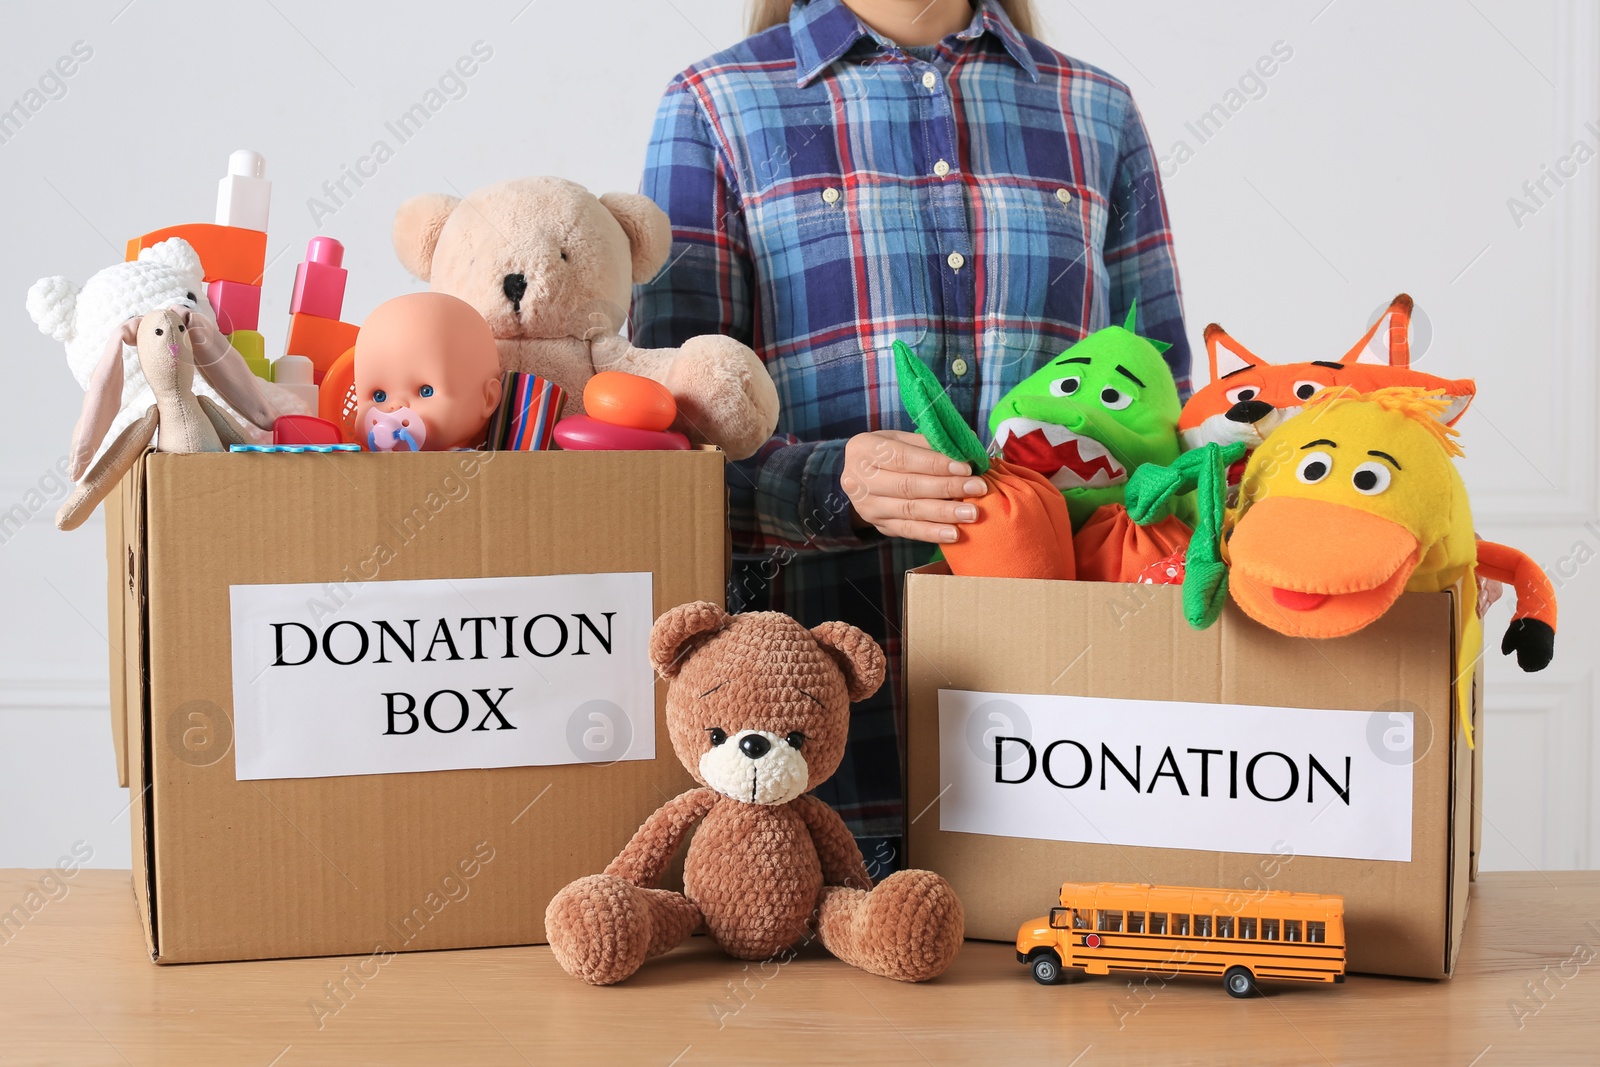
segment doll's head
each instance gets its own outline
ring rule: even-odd
[[[495,341],[486,321],[466,302],[443,293],[423,292],[394,298],[378,306],[362,325],[355,348],[354,373],[358,407],[356,424],[368,448],[374,451],[438,451],[481,445],[488,421],[501,397],[501,374]]]
[[[809,630],[788,615],[769,611],[730,615],[713,603],[697,602],[677,607],[660,616],[651,632],[651,658],[659,673],[670,681],[665,714],[673,746],[683,765],[698,781],[735,800],[768,805],[785,803],[829,779],[842,759],[849,729],[850,703],[872,695],[883,682],[886,658],[874,639],[844,622],[827,622]]]

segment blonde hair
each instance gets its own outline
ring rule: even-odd
[[[781,24],[787,23],[794,0],[750,0],[749,9],[748,33],[754,35]],[[998,0],[999,5],[1019,32],[1028,36],[1035,36],[1036,21],[1031,0]]]
[[[1448,455],[1458,457],[1464,454],[1457,440],[1460,432],[1442,420],[1451,403],[1444,391],[1402,386],[1384,387],[1363,395],[1347,385],[1322,389],[1307,402],[1304,409],[1325,408],[1330,411],[1346,402],[1371,402],[1386,410],[1402,414],[1426,428]]]

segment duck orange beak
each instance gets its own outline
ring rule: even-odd
[[[1400,595],[1421,557],[1421,544],[1400,524],[1352,506],[1311,499],[1279,496],[1265,498],[1250,507],[1236,525],[1226,545],[1231,567],[1230,587],[1233,598],[1249,617],[1285,635],[1318,638],[1338,637],[1355,632],[1381,616]]]

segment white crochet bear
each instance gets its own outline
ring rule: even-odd
[[[29,289],[26,309],[41,332],[64,344],[69,367],[81,387],[85,388],[111,334],[128,319],[167,306],[189,307],[208,318],[215,330],[215,312],[206,298],[201,261],[188,241],[172,237],[142,250],[136,261],[118,263],[96,273],[81,288],[65,277],[42,278]],[[125,383],[120,408],[99,451],[110,445],[126,426],[144,414],[156,400],[144,376],[134,346],[123,347]],[[290,391],[260,379],[257,384],[269,406],[283,414],[316,414]],[[201,377],[196,378],[193,391],[212,398],[232,415],[239,416]],[[258,444],[270,441],[270,434],[257,430],[243,417],[235,419]]]

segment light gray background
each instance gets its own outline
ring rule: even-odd
[[[1600,862],[1600,825],[1590,784],[1600,767],[1593,727],[1596,569],[1585,564],[1600,548],[1596,485],[1597,163],[1561,163],[1578,141],[1600,151],[1600,12],[1576,0],[1385,3],[1380,0],[1225,0],[1209,3],[1041,0],[1042,35],[1057,48],[1106,68],[1130,84],[1164,163],[1190,332],[1205,376],[1201,329],[1215,319],[1269,360],[1337,358],[1397,291],[1411,292],[1429,324],[1420,366],[1448,377],[1476,376],[1481,395],[1462,425],[1479,530],[1521,547],[1564,578],[1558,661],[1544,674],[1524,677],[1490,654],[1484,867],[1590,868]],[[61,535],[48,522],[61,493],[44,480],[65,451],[82,396],[57,345],[36,331],[22,305],[29,284],[47,274],[83,279],[121,257],[127,238],[174,222],[209,221],[228,152],[246,146],[264,153],[275,191],[262,319],[270,355],[281,350],[294,271],[309,236],[326,232],[347,244],[346,318],[357,322],[381,299],[418,287],[396,264],[387,234],[395,206],[419,191],[467,192],[499,178],[559,174],[598,190],[635,189],[656,100],[672,74],[742,35],[742,5],[726,0],[621,0],[355,4],[260,0],[212,4],[113,0],[11,8],[0,41],[0,106],[22,95],[81,40],[94,54],[0,150],[0,313],[9,404],[0,422],[0,514],[42,487],[53,498],[23,527],[0,526],[0,867],[49,865],[82,840],[100,866],[128,866],[127,792],[115,786],[106,698],[103,526]],[[481,39],[494,53],[414,138],[401,146],[386,128]],[[317,225],[309,202],[383,138],[396,153]],[[1230,89],[1280,40],[1294,51],[1269,80]],[[1235,105],[1222,128],[1202,141],[1188,125],[1216,104]],[[1522,187],[1559,166],[1569,174],[1532,200]],[[1487,628],[1495,646],[1510,612],[1500,605]],[[1510,197],[1533,209],[1514,219]]]

